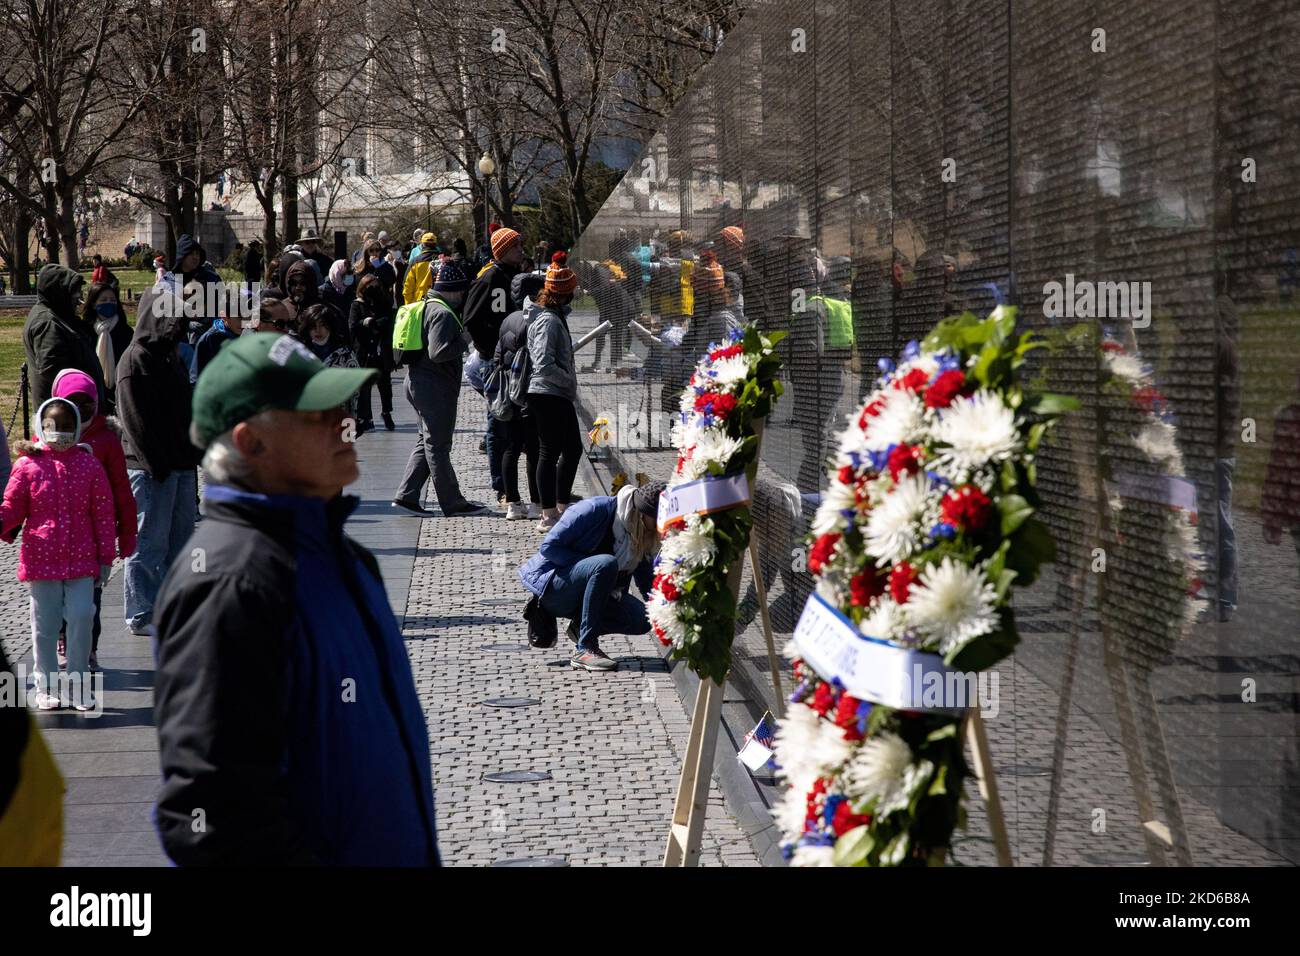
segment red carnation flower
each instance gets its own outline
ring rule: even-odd
[[[877,397],[867,404],[860,415],[858,421],[858,425],[861,429],[866,430],[868,426],[868,419],[876,416],[884,405],[884,398]]]
[[[653,625],[653,632],[657,639],[665,646],[671,645],[671,641],[661,627],[657,625]]]
[[[729,346],[717,349],[710,353],[709,358],[712,362],[741,355],[744,350],[742,344],[737,343]]]
[[[661,574],[654,577],[653,584],[653,588],[658,591],[667,601],[675,601],[680,595],[679,591],[671,577],[667,575]]]
[[[862,701],[846,693],[839,698],[833,719],[834,723],[845,731],[845,739],[855,741],[863,739],[863,735],[858,726],[858,709]]]
[[[1156,407],[1165,403],[1165,399],[1158,390],[1151,386],[1145,386],[1134,391],[1134,398],[1137,403],[1145,412],[1152,413]]]
[[[834,693],[830,684],[826,683],[821,683],[817,688],[810,706],[823,718],[834,704]]]
[[[704,393],[698,396],[695,401],[695,409],[704,414],[708,414],[720,419],[725,419],[735,408],[737,404],[736,398],[729,394]]]
[[[891,478],[897,481],[902,473],[910,475],[919,471],[921,447],[916,445],[910,445],[899,444],[888,454],[887,465]]]
[[[925,393],[925,404],[930,408],[944,408],[949,406],[965,386],[965,374],[958,368],[942,372]]]
[[[821,536],[814,542],[808,561],[809,570],[815,575],[820,575],[825,564],[830,560],[834,549],[841,537],[839,533],[829,533]]]
[[[941,505],[943,521],[960,529],[977,530],[986,525],[992,510],[991,500],[980,489],[972,485],[964,485],[949,492],[944,498]]]
[[[822,803],[830,781],[826,778],[818,778],[806,799],[805,830],[816,829],[820,823]]]
[[[877,574],[874,568],[868,568],[867,570],[854,576],[850,581],[851,601],[852,606],[865,607],[876,597],[884,593],[885,585],[885,579]]]
[[[916,577],[916,572],[908,562],[903,561],[894,565],[889,574],[889,588],[891,596],[897,604],[904,604],[908,599],[910,588]]]
[[[872,817],[868,814],[857,814],[853,812],[849,801],[845,800],[837,804],[832,817],[831,826],[836,836],[840,836],[857,827],[870,824]]]
[[[850,485],[856,481],[856,474],[853,468],[848,465],[843,465],[838,469],[837,476],[838,481],[843,484]]]
[[[1104,352],[1123,353],[1125,350],[1121,344],[1112,340],[1106,340],[1102,342],[1101,348]]]
[[[905,375],[894,380],[892,384],[895,389],[917,392],[924,388],[929,378],[928,374],[921,368],[914,368]]]

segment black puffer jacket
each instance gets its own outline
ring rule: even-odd
[[[96,352],[96,340],[93,328],[77,316],[77,303],[85,278],[67,267],[51,263],[41,268],[37,281],[37,303],[29,312],[23,331],[23,337],[32,391],[32,407],[36,408],[50,397],[54,379],[58,372],[70,368],[84,372],[94,379],[99,389],[99,403],[105,405],[106,395],[103,373]]]
[[[183,321],[182,305],[169,288],[145,291],[139,302],[134,340],[119,360],[117,368],[117,411],[124,430],[127,469],[144,469],[157,481],[165,480],[173,471],[195,468],[202,456],[190,440],[192,390],[188,372],[176,350]]]

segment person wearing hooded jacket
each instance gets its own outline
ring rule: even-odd
[[[37,278],[37,304],[30,310],[25,323],[23,333],[33,404],[38,406],[50,397],[54,378],[62,369],[71,368],[85,372],[95,380],[101,401],[105,396],[104,376],[97,353],[93,328],[76,315],[85,282],[84,277],[66,267],[51,263],[42,267]]]
[[[99,408],[108,416],[115,412],[116,364],[130,343],[134,335],[116,290],[108,285],[92,284],[87,290],[82,312],[82,322],[95,332],[95,347],[102,375],[103,392]]]
[[[419,252],[412,255],[408,262],[402,289],[402,301],[407,304],[423,300],[430,289],[440,256],[437,246],[436,234],[426,231],[420,238]]]
[[[404,351],[401,362],[407,367],[406,394],[419,419],[419,432],[392,505],[423,517],[432,514],[421,505],[424,484],[432,477],[435,494],[444,517],[478,515],[488,510],[483,504],[467,500],[462,493],[451,460],[451,454],[467,341],[458,311],[470,282],[462,267],[453,261],[445,259],[440,266],[422,310],[420,333],[423,348]]]
[[[18,456],[0,504],[0,536],[11,542],[20,524],[23,528],[17,577],[29,585],[38,709],[49,710],[61,707],[65,693],[78,711],[92,710],[96,703],[90,690],[89,659],[94,612],[93,590],[105,566],[114,560],[115,527],[112,494],[105,471],[88,448],[80,444],[81,422],[76,406],[65,398],[50,398],[40,404],[31,424],[40,441],[16,441],[13,447]],[[59,630],[66,621],[69,684],[61,689],[56,648]]]
[[[136,553],[127,559],[123,575],[125,623],[134,635],[148,634],[154,602],[164,574],[192,532],[196,521],[196,467],[200,458],[189,437],[192,385],[176,346],[185,334],[184,305],[171,288],[164,286],[147,290],[139,301],[134,339],[117,364],[118,416],[123,428],[127,468],[137,508],[138,541]]]
[[[640,487],[625,486],[614,496],[593,497],[572,505],[542,542],[538,551],[519,570],[519,578],[527,590],[536,596],[542,609],[553,616],[570,618],[569,639],[577,643],[570,661],[571,668],[596,672],[617,670],[617,663],[600,650],[599,639],[607,633],[643,634],[651,630],[645,605],[628,596],[628,586],[634,579],[644,597],[648,598],[653,582],[653,561],[660,545],[656,523],[658,501],[666,483],[656,480]]]
[[[89,449],[104,469],[111,489],[116,523],[117,556],[125,559],[135,552],[137,541],[137,513],[125,461],[125,454],[120,435],[120,426],[116,419],[100,412],[95,396],[95,385],[91,377],[77,370],[65,369],[57,375],[52,389],[54,397],[67,399],[76,406],[83,425],[78,442]],[[95,609],[88,666],[92,672],[98,671],[97,648],[102,629],[101,612],[103,587],[111,572],[111,564],[104,565],[94,590]],[[66,654],[61,639],[60,656]]]
[[[541,517],[541,506],[537,483],[536,468],[539,448],[536,422],[527,408],[519,408],[510,420],[496,422],[504,446],[501,451],[501,469],[507,507],[506,520],[536,519]],[[497,345],[493,357],[493,366],[509,371],[519,350],[527,348],[527,337],[530,315],[537,315],[532,309],[532,297],[543,288],[544,276],[534,273],[519,273],[511,282],[511,298],[519,304],[519,308],[506,317],[499,330]],[[520,497],[518,475],[518,462],[521,454],[526,458],[526,481],[531,502],[525,507]]]
[[[329,268],[326,280],[320,284],[318,290],[321,301],[331,306],[341,319],[346,320],[349,316],[351,304],[353,300],[356,279],[347,260],[335,260]]]

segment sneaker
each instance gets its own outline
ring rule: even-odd
[[[617,669],[618,664],[598,649],[578,651],[570,658],[570,668],[595,672],[600,671],[611,671]]]
[[[73,708],[79,712],[86,712],[94,710],[97,704],[97,701],[92,693],[86,692],[81,700],[73,703]]]
[[[61,702],[57,696],[42,691],[37,693],[35,699],[38,710],[45,711],[59,709]]]
[[[507,520],[526,520],[529,516],[527,507],[521,502],[508,502],[506,508],[506,516]]]
[[[529,503],[527,506],[527,517],[530,519],[541,519],[543,509],[539,503]]]
[[[486,442],[485,437],[479,441],[478,449],[480,453],[486,453]]]
[[[578,641],[578,621],[572,618],[566,630],[566,635],[569,641],[576,645]]]
[[[156,631],[152,624],[147,623],[141,624],[136,624],[127,622],[127,630],[134,636],[146,636],[151,637],[155,636]]]
[[[467,500],[463,504],[452,509],[443,511],[443,517],[462,517],[486,514],[490,514],[491,510],[488,506],[482,503]]]
[[[368,431],[373,431],[375,427],[373,420],[367,419],[357,423],[355,433],[358,438],[363,435]]]
[[[536,527],[539,532],[547,532],[554,527],[558,523],[559,519],[558,515],[543,515]]]
[[[382,414],[382,419],[387,430],[392,432],[395,428],[395,424],[390,413],[386,412]]]
[[[404,510],[409,513],[423,517],[433,516],[436,512],[426,509],[417,502],[406,501],[401,499],[396,498],[391,501],[391,506],[397,508]]]

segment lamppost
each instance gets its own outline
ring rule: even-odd
[[[485,240],[490,246],[490,199],[491,177],[494,173],[496,168],[495,163],[490,155],[486,151],[480,158],[477,165],[480,173],[484,179],[484,230]]]

